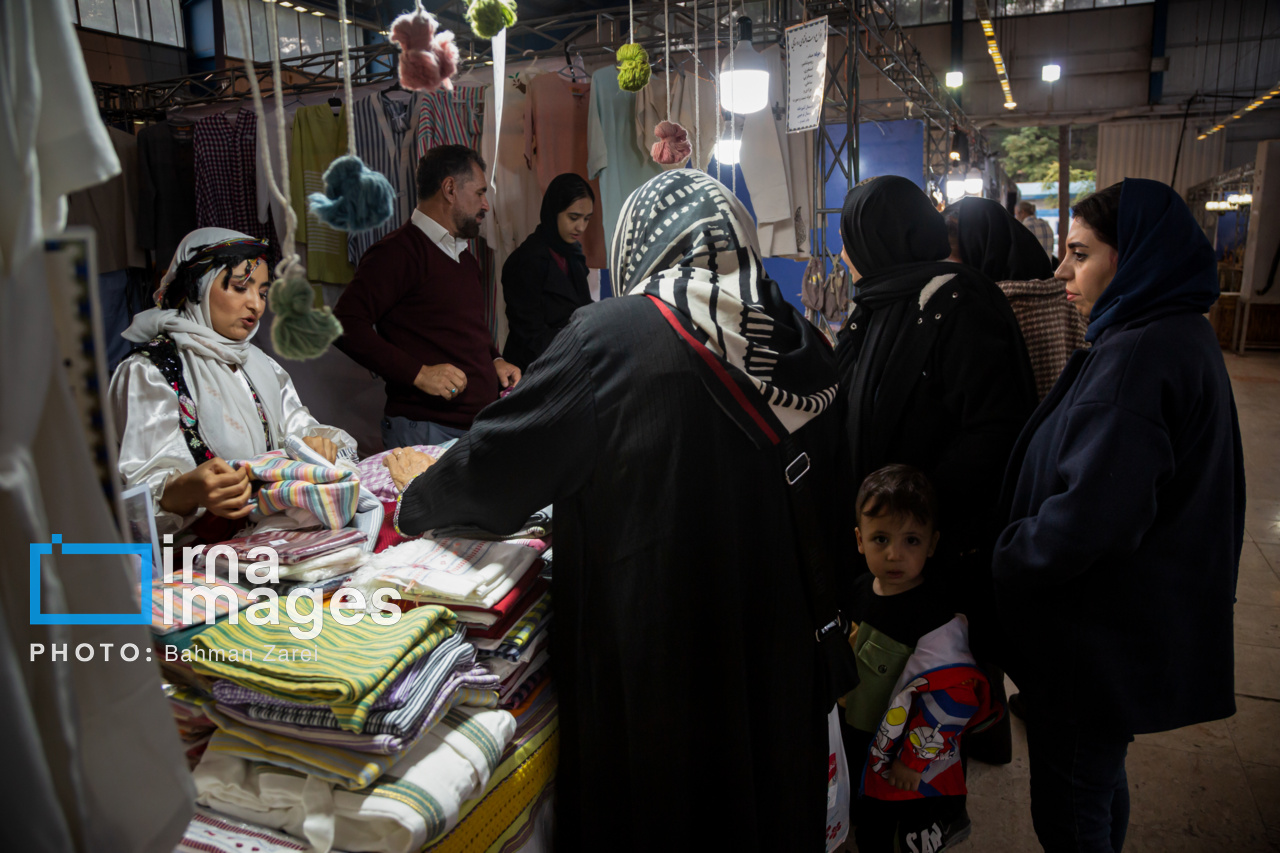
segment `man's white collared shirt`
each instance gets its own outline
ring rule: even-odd
[[[465,240],[455,238],[445,227],[416,208],[411,215],[411,221],[421,229],[425,235],[447,255],[456,262],[460,262],[460,256],[467,247]]]

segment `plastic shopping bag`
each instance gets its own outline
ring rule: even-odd
[[[850,775],[842,739],[840,723],[841,707],[835,706],[828,715],[829,762],[827,800],[826,853],[834,853],[847,839],[849,832],[851,792]]]

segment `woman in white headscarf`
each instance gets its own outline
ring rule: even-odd
[[[125,489],[144,484],[151,486],[158,533],[175,533],[189,527],[207,513],[234,521],[249,515],[251,490],[247,472],[226,463],[281,448],[286,438],[296,436],[326,458],[355,460],[356,441],[344,431],[319,424],[300,400],[289,376],[276,362],[251,343],[265,312],[269,281],[268,246],[242,233],[205,227],[190,233],[181,243],[156,295],[157,308],[138,314],[123,336],[139,346],[114,373],[109,393],[120,438],[119,469]]]

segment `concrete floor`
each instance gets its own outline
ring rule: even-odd
[[[1235,627],[1236,715],[1229,719],[1160,734],[1139,736],[1130,748],[1127,766],[1133,808],[1125,853],[1199,853],[1280,851],[1280,353],[1251,353],[1245,357],[1225,355],[1237,403],[1244,446],[1248,491],[1248,510],[1238,585]],[[1025,728],[1014,718],[1014,762],[1001,768],[971,763],[969,807],[974,834],[957,849],[999,853],[1041,850],[1031,824]]]

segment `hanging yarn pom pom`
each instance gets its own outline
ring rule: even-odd
[[[445,30],[437,33],[437,22],[433,15],[420,10],[399,16],[393,23],[390,37],[401,49],[399,72],[401,87],[411,91],[433,92],[439,90],[452,91],[451,77],[457,72],[459,53],[452,32]]]
[[[271,333],[272,342],[278,354],[291,360],[307,360],[320,356],[343,332],[342,325],[327,306],[320,309],[314,307],[315,293],[299,264],[292,264],[287,266],[282,278],[276,280],[270,287],[269,303],[275,315]]]
[[[326,224],[335,229],[355,233],[369,230],[383,224],[394,215],[396,192],[382,174],[367,168],[357,156],[345,155],[334,160],[324,174],[325,192],[309,194],[310,209]]]
[[[689,142],[687,131],[679,124],[668,121],[662,121],[657,126],[654,131],[659,140],[651,147],[651,156],[654,161],[663,165],[682,164],[688,161],[692,153],[692,146]]]
[[[481,39],[490,40],[503,30],[515,24],[517,19],[515,0],[470,0],[466,13],[466,19],[474,34]]]
[[[622,90],[630,92],[640,92],[648,83],[651,76],[651,68],[649,63],[647,51],[641,46],[633,43],[621,46],[616,54],[619,65],[619,74],[618,78],[619,86]]]

